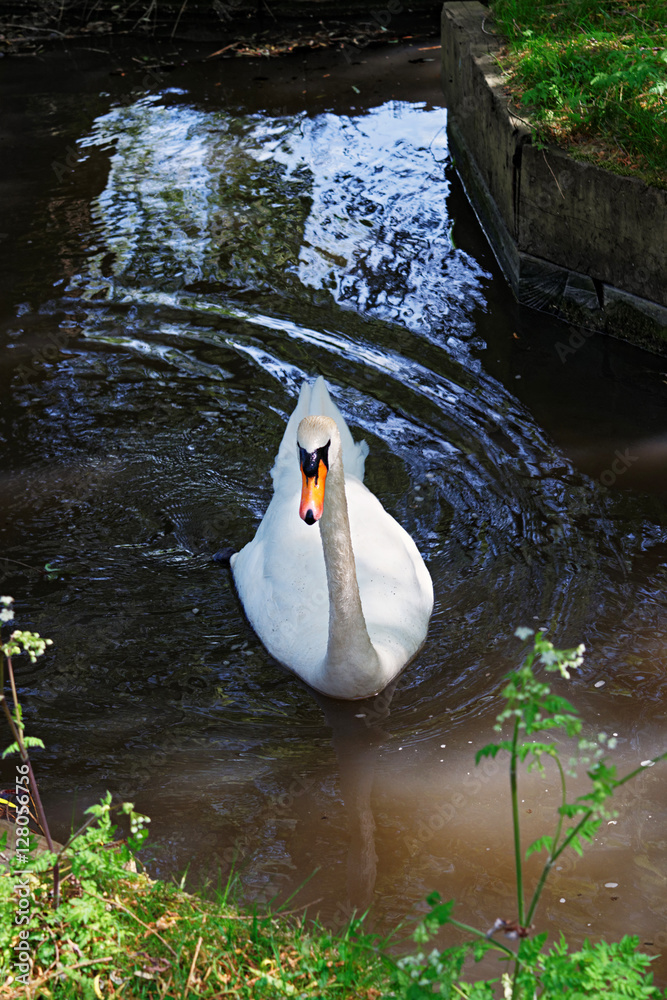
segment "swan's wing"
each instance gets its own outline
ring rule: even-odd
[[[384,509],[378,499],[361,483],[354,480],[346,483],[352,542],[362,607],[370,638],[381,657],[388,663],[396,663],[396,670],[417,652],[425,638],[434,600],[432,580],[413,539]]]
[[[304,382],[301,388],[298,403],[289,420],[271,472],[275,491],[284,488],[293,488],[294,484],[300,484],[300,477],[296,447],[297,430],[302,418],[312,415],[325,415],[335,420],[340,434],[343,453],[343,463],[346,476],[351,475],[363,481],[365,459],[368,453],[368,444],[364,441],[355,443],[340,410],[330,397],[324,378],[320,376],[312,383]]]

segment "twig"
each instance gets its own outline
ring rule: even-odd
[[[221,49],[218,50],[208,55],[206,58],[209,59],[222,54],[235,46],[239,42],[235,42],[229,44]]]
[[[291,916],[312,906],[316,905],[324,899],[324,897],[320,897],[308,902],[288,911],[280,909],[276,911],[276,915],[285,916]]]
[[[199,953],[203,939],[204,938],[200,935],[198,939],[190,969],[183,994],[184,1000],[191,985]]]
[[[14,564],[36,572],[43,573],[45,572],[44,568],[32,566],[23,562],[4,556],[0,556],[0,561],[7,562]],[[0,24],[0,27],[11,27],[9,26]]]
[[[548,168],[552,175],[560,193],[562,198],[565,199],[565,197],[559,183],[557,178],[552,169],[546,157],[544,149],[542,151],[544,160]]]
[[[650,30],[651,26],[650,23],[643,20],[639,17],[629,11],[626,11],[622,9],[614,10],[613,13],[626,14],[634,18],[648,30]]]
[[[482,940],[488,941],[491,946],[506,953],[513,959],[517,959],[517,954],[511,949],[499,942],[488,938],[486,934],[478,929],[457,920],[453,918],[449,917],[447,922],[467,932],[472,934]]]
[[[118,900],[116,895],[113,899],[105,900],[107,902],[111,905],[117,906],[132,917],[147,930],[151,934],[157,937],[171,953],[176,958],[178,953],[165,941],[159,933],[144,922],[132,911]]]
[[[37,980],[33,981],[30,986],[33,990],[41,986],[49,980],[55,977],[72,970],[92,965],[107,963],[113,961],[113,956],[109,956],[102,958],[90,959],[78,962],[71,965],[61,965],[47,975],[40,976]]]
[[[52,27],[40,26],[34,26],[22,23],[17,25],[17,24],[6,23],[2,22],[0,26],[5,29],[9,29],[19,27],[21,31],[30,30],[38,32],[45,31],[51,32],[59,35],[64,38],[68,36],[66,34]],[[44,36],[48,38],[48,35]]]
[[[155,5],[156,5],[157,0],[151,0],[151,3],[146,13],[139,18],[133,27],[132,31],[138,26],[141,21],[148,21]]]
[[[534,130],[536,126],[531,122],[521,117],[518,113],[508,106],[508,111],[511,116],[524,124],[528,127]]]
[[[4,693],[0,692],[0,698],[4,712],[16,743],[23,763],[27,765],[30,783],[30,788],[39,818],[40,825],[43,831],[49,851],[56,854],[50,832],[48,823],[39,792],[37,782],[29,755],[24,743],[20,725],[16,725],[10,711]],[[59,886],[60,878],[58,861],[53,866],[54,881],[53,908],[57,909],[59,902]],[[19,704],[16,690],[11,657],[6,655],[9,678],[15,707]]]
[[[69,848],[76,838],[78,838],[98,817],[92,814],[75,833],[71,835],[65,844],[57,854],[58,858]]]
[[[183,0],[183,2],[176,20],[170,37],[173,39],[179,23],[183,12],[187,4],[188,0]]]

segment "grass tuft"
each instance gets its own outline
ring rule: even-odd
[[[314,920],[262,911],[243,912],[227,896],[211,902],[172,885],[129,873],[124,880],[115,875],[112,885],[87,884],[74,907],[66,892],[61,908],[53,914],[37,883],[33,883],[33,965],[27,981],[8,976],[0,986],[0,999],[7,1000],[45,996],[58,1000],[89,997],[176,1000],[192,997],[210,998],[235,997],[246,1000],[280,997],[311,997],[329,1000],[354,996],[364,1000],[377,1000],[382,994],[393,964],[382,952],[383,942],[364,931],[361,921],[355,921],[336,935]],[[98,929],[83,942],[72,930],[77,909],[84,910],[87,922]]]
[[[498,28],[509,39],[509,52],[502,62],[514,100],[526,109],[540,139],[565,147],[575,147],[579,156],[624,173],[640,175],[650,183],[667,187],[667,4],[662,0],[602,0],[494,0],[493,10]]]

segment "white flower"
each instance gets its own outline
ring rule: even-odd
[[[0,622],[6,623],[14,619],[14,611],[8,608],[9,607],[4,607],[0,612]]]

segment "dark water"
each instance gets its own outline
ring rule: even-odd
[[[132,87],[100,73],[55,89],[47,73],[22,92],[19,79],[5,83],[17,104],[12,206],[4,239],[0,435],[0,541],[2,592],[15,596],[19,623],[55,640],[49,657],[18,670],[29,729],[48,745],[37,759],[44,797],[58,831],[109,787],[153,819],[150,870],[165,877],[188,867],[191,885],[226,877],[236,857],[247,899],[284,899],[318,869],[296,898],[335,925],[372,903],[375,920],[385,929],[417,910],[432,889],[461,900],[459,916],[484,928],[513,913],[507,779],[497,763],[474,770],[474,750],[489,741],[503,675],[522,656],[516,626],[546,627],[557,645],[587,643],[587,661],[565,692],[581,710],[588,733],[618,733],[617,763],[621,772],[665,749],[667,517],[667,392],[664,361],[597,336],[562,357],[574,331],[544,316],[515,309],[451,167],[435,75],[405,76],[410,49],[394,52],[388,73],[381,52],[345,72],[364,84],[317,95],[329,65],[308,64],[308,92],[264,91],[249,69],[190,66],[171,79]],[[370,703],[346,705],[320,698],[273,663],[247,624],[228,573],[210,560],[216,549],[249,541],[270,498],[269,468],[303,379],[322,373],[356,436],[368,440],[367,484],[416,540],[434,578],[436,605],[426,646],[392,691]],[[546,894],[538,925],[578,937],[636,932],[652,955],[666,947],[665,780],[656,767],[623,792],[618,811],[583,859],[564,859]],[[522,786],[528,838],[551,830],[556,786],[530,775]]]

